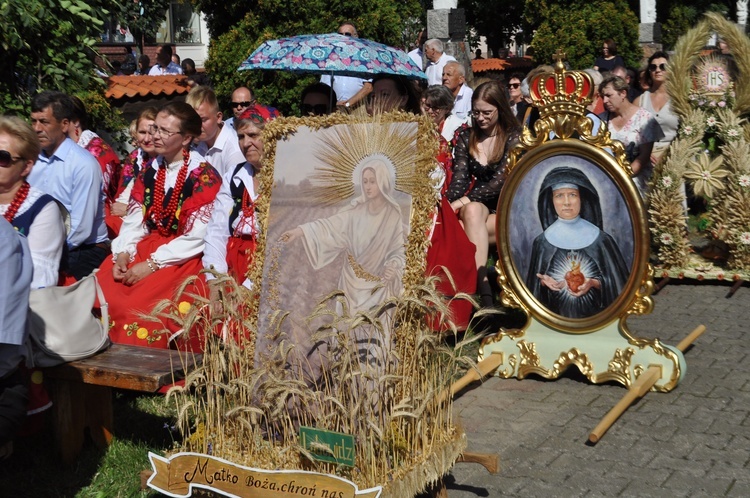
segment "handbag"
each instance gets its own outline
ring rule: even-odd
[[[108,332],[109,321],[108,306],[94,272],[69,286],[56,286],[32,290],[30,294],[27,326],[31,349],[30,361],[33,367],[49,367],[89,357],[107,348],[110,343]],[[91,312],[95,308],[97,297],[101,315],[101,319]]]

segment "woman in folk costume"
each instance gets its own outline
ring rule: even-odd
[[[110,337],[114,342],[159,348],[177,347],[196,351],[202,349],[202,338],[197,335],[189,338],[178,337],[180,328],[176,320],[143,319],[142,313],[149,313],[160,300],[169,299],[178,303],[176,308],[163,311],[177,316],[187,314],[191,305],[190,294],[206,294],[205,284],[199,274],[206,230],[221,180],[217,172],[200,154],[190,150],[191,143],[201,134],[201,119],[192,107],[182,102],[166,104],[158,113],[151,131],[158,156],[141,172],[132,190],[129,207],[119,235],[112,243],[113,259],[103,263],[97,276],[110,306]],[[178,297],[175,293],[189,277],[197,277],[192,283],[184,288]]]
[[[57,285],[60,276],[59,271],[66,234],[63,213],[64,209],[50,196],[29,185],[26,179],[38,156],[40,147],[36,134],[24,120],[14,116],[0,116],[0,214],[21,234],[27,238],[33,264],[33,273],[31,288],[35,289]]]
[[[137,146],[124,161],[119,178],[119,183],[115,200],[107,209],[107,215],[105,219],[111,239],[119,234],[123,219],[127,215],[130,196],[135,181],[139,174],[150,162],[156,155],[153,138],[150,131],[158,112],[157,107],[146,107],[131,124],[129,129],[133,144]]]
[[[241,285],[251,289],[251,284],[246,275],[254,255],[258,230],[257,220],[255,216],[255,202],[258,196],[257,174],[260,170],[264,148],[261,136],[263,129],[268,122],[279,116],[277,109],[257,104],[246,109],[235,121],[235,125],[240,147],[247,161],[237,165],[224,176],[221,188],[217,196],[214,211],[207,230],[203,260],[204,268],[220,273],[228,273]],[[219,302],[219,286],[210,285],[211,302]],[[214,274],[209,272],[206,276],[210,283],[215,279]]]

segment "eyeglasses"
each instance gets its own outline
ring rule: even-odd
[[[510,89],[517,89],[520,87],[520,83],[510,83],[506,86]]]
[[[235,102],[231,102],[232,108],[247,107],[248,107],[255,104],[256,103],[256,99],[249,101]]]
[[[666,63],[662,63],[658,65],[656,64],[649,64],[648,69],[652,72],[656,71],[658,69],[662,71],[666,71],[667,67]]]
[[[6,150],[0,150],[0,167],[8,167],[12,164],[19,161],[23,160],[24,158],[16,156],[12,156],[10,152]]]
[[[491,117],[497,110],[498,109],[494,109],[490,111],[472,111],[471,113],[472,117],[477,118],[481,116],[487,119],[491,118]]]
[[[339,34],[349,37],[355,36],[354,35],[354,33],[350,32],[339,32]]]
[[[439,112],[445,110],[435,105],[428,104],[426,101],[421,101],[421,105],[424,110],[428,112]]]
[[[148,128],[149,133],[154,137],[159,136],[166,139],[172,138],[171,137],[176,134],[182,134],[182,132],[176,131],[171,131],[161,128],[160,128],[155,125],[150,125]]]
[[[319,116],[320,115],[324,115],[328,114],[328,104],[318,104],[314,105],[308,104],[302,104],[301,109],[303,115],[310,115],[310,114]]]

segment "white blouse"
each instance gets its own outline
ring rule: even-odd
[[[67,236],[62,208],[58,203],[53,201],[46,204],[39,212],[29,228],[27,239],[33,263],[33,275],[31,285],[31,290],[58,285],[60,264],[62,259],[63,247]],[[21,215],[30,209],[43,194],[39,189],[31,187],[28,195],[18,210],[17,215]],[[0,215],[4,215],[10,204],[0,204]]]
[[[258,196],[254,189],[253,184],[254,169],[249,163],[245,163],[235,175],[233,170],[224,175],[222,184],[214,205],[215,209],[209,222],[205,239],[205,246],[203,258],[203,266],[207,269],[212,269],[220,273],[228,273],[228,266],[226,261],[228,240],[230,236],[229,227],[229,219],[234,203],[230,189],[231,185],[238,186],[241,181],[253,201],[257,200]],[[254,227],[250,227],[245,221],[244,213],[240,212],[232,225],[233,230],[239,226],[242,234],[247,235],[259,232],[257,215],[254,221]],[[252,283],[246,278],[241,284],[248,288],[252,288]],[[210,273],[206,273],[207,281],[215,277]]]
[[[158,247],[150,256],[153,262],[160,267],[181,264],[202,253],[204,248],[204,238],[206,233],[208,213],[212,208],[212,204],[208,204],[192,214],[192,218],[187,225],[191,227],[187,232]],[[112,253],[114,258],[121,252],[129,253],[131,261],[134,257],[137,244],[147,236],[150,232],[145,225],[143,217],[143,205],[131,198],[128,208],[128,212],[123,221],[119,236],[112,241]],[[168,165],[165,183],[165,194],[170,188],[174,188],[183,161],[178,161]],[[188,175],[205,161],[204,157],[193,150],[190,154],[188,169]],[[159,156],[148,166],[158,170],[158,165],[163,159]]]

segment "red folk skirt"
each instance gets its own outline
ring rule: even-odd
[[[197,327],[189,332],[183,332],[181,321],[191,310],[194,300],[193,295],[208,297],[208,290],[203,275],[199,273],[202,269],[201,257],[197,256],[180,265],[166,266],[147,276],[132,286],[128,286],[114,280],[112,271],[114,264],[111,259],[105,260],[97,273],[97,277],[109,306],[110,325],[109,338],[116,343],[166,349],[170,348],[198,352],[203,352],[204,334]],[[173,239],[174,236],[165,237],[156,232],[152,232],[137,245],[135,258],[131,265],[146,261],[157,248]],[[142,315],[150,315],[156,305],[166,299],[172,303],[161,311],[159,318],[147,317]],[[195,277],[188,285],[184,286],[185,281],[191,277]]]
[[[437,317],[428,324],[432,329],[438,331],[445,331],[450,330],[441,318],[449,318],[454,322],[459,330],[465,330],[470,320],[473,309],[472,303],[464,299],[453,299],[458,292],[472,294],[476,293],[477,271],[474,256],[476,248],[466,235],[457,217],[446,198],[443,196],[438,210],[436,222],[426,260],[427,275],[441,277],[436,289],[445,297],[451,312],[451,317]],[[451,283],[446,274],[447,269],[455,284],[455,288]]]

